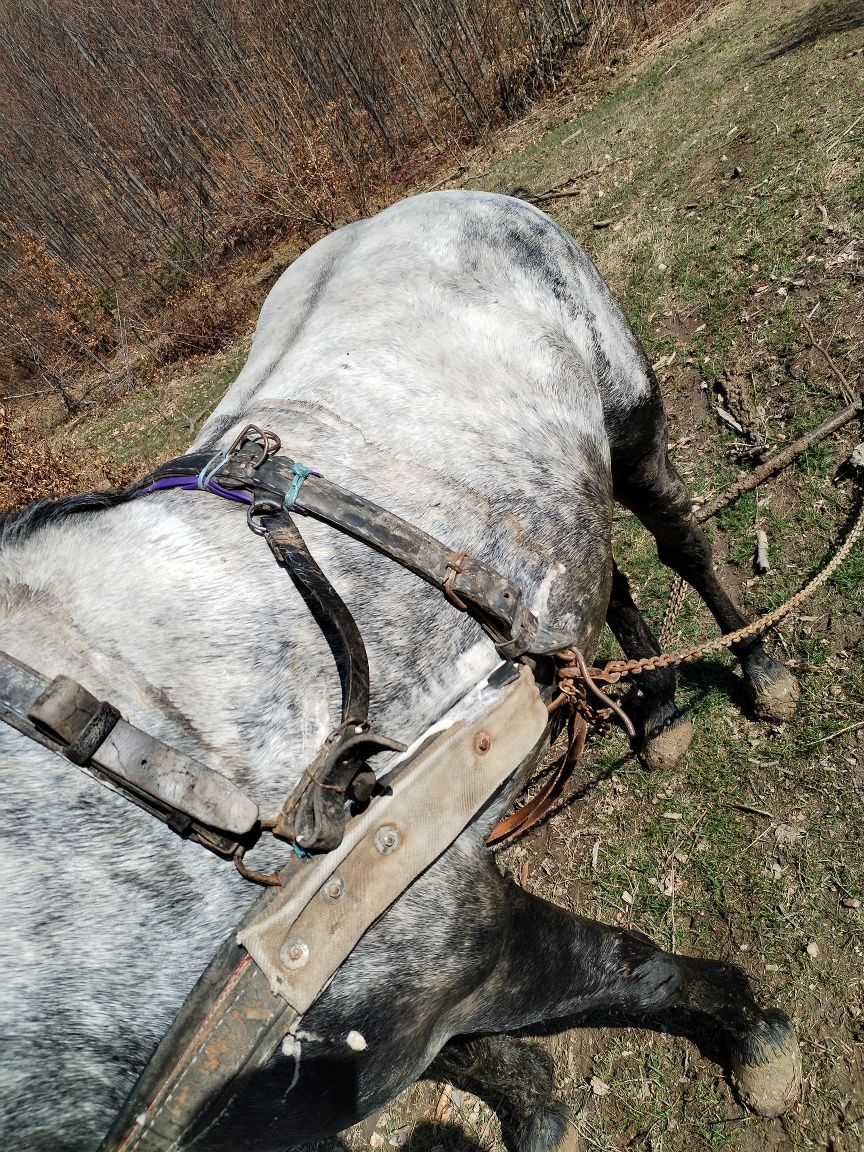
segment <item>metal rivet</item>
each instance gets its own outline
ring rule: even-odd
[[[309,947],[301,938],[290,938],[285,941],[280,950],[280,958],[284,966],[289,969],[297,969],[305,966],[309,958]]]
[[[333,875],[324,885],[321,890],[322,897],[329,902],[336,902],[343,896],[345,889],[344,881],[337,875]]]
[[[473,742],[474,753],[478,755],[483,755],[490,749],[492,742],[491,736],[485,731],[481,731],[475,734]]]
[[[375,844],[378,851],[383,854],[389,853],[398,847],[400,838],[397,831],[393,826],[385,825],[379,828],[375,835]]]

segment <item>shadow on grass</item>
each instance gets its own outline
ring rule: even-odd
[[[864,3],[860,0],[821,0],[796,18],[780,28],[775,43],[763,56],[768,60],[774,60],[808,46],[822,39],[864,26]]]
[[[685,1039],[697,1049],[702,1059],[721,1071],[730,1086],[730,1036],[710,1017],[680,1009],[669,1009],[660,1016],[637,1016],[611,1007],[560,1019],[525,1029],[513,1034],[527,1040],[553,1036],[572,1030],[590,1030],[603,1029],[616,1030],[636,1028],[646,1033],[652,1032],[659,1036],[673,1036]],[[692,1074],[695,1078],[700,1073],[697,1067]]]
[[[717,691],[746,716],[751,714],[745,683],[742,676],[736,672],[736,668],[720,660],[709,657],[705,657],[679,668],[679,686],[687,696],[687,711],[692,714],[695,725],[699,722],[700,710],[704,702]]]

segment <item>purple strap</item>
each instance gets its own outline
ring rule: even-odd
[[[131,498],[137,498],[161,490],[176,488],[193,491],[198,489],[198,476],[181,476],[165,477],[147,486],[136,491]],[[252,495],[243,490],[236,490],[224,488],[214,480],[210,480],[205,489],[211,493],[231,501],[252,504]]]

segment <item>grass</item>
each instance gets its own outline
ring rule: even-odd
[[[171,377],[168,381],[129,391],[97,416],[59,433],[57,440],[63,451],[76,456],[98,451],[115,470],[129,479],[152,469],[154,461],[168,459],[184,451],[201,421],[218,403],[240,371],[248,353],[248,347],[244,345],[221,357],[208,359],[185,374]]]

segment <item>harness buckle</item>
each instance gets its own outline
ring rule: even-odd
[[[376,783],[375,776],[366,762],[368,757],[382,751],[404,752],[406,746],[399,742],[370,732],[368,722],[349,717],[331,732],[318,754],[306,770],[303,778],[278,815],[272,830],[276,837],[292,841],[305,851],[331,851],[341,843],[349,813],[346,804],[350,794],[354,801],[363,805],[370,799]]]
[[[260,458],[256,461],[252,461],[252,468],[257,469],[282,448],[280,437],[272,431],[250,423],[239,433],[225,451],[228,457],[235,455],[240,452],[246,443],[250,443],[259,450]]]

